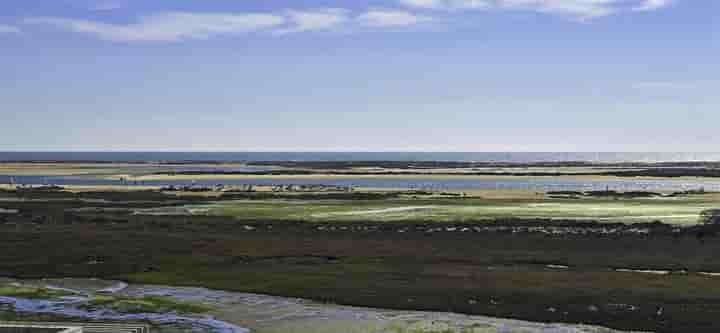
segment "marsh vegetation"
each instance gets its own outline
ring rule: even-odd
[[[135,283],[209,287],[217,289],[306,298],[322,302],[396,309],[444,311],[540,321],[600,324],[611,328],[667,332],[714,332],[716,315],[720,310],[720,264],[715,258],[720,249],[719,226],[713,222],[720,196],[709,191],[567,191],[563,192],[394,189],[356,189],[350,192],[202,191],[163,191],[158,187],[67,187],[61,190],[45,191],[5,189],[0,196],[0,275],[27,278],[52,277],[91,277],[119,279]],[[88,306],[108,306],[120,312],[205,311],[190,304],[185,310],[166,299],[127,299],[120,297],[97,297]],[[64,249],[48,252],[48,245]]]

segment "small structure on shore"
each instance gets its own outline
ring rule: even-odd
[[[352,186],[329,185],[318,185],[314,184],[304,185],[286,185],[281,184],[277,185],[274,185],[272,189],[273,192],[352,192],[353,190]]]
[[[62,190],[65,188],[64,187],[56,185],[35,185],[21,184],[16,186],[16,190],[27,191],[57,191]]]
[[[220,186],[213,187],[207,186],[191,185],[177,186],[171,185],[160,188],[161,191],[172,192],[207,192],[218,191],[223,188]]]

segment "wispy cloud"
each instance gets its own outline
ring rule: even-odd
[[[489,8],[494,4],[489,0],[400,0],[401,3],[407,6],[419,8],[432,9],[448,10],[471,9],[480,9]]]
[[[396,10],[374,9],[375,10],[370,10],[357,17],[358,22],[362,25],[370,27],[399,27],[415,25],[421,23],[431,21],[431,17],[417,15],[410,12],[400,10]]]
[[[664,8],[671,4],[674,0],[398,0],[400,4],[414,8],[440,10],[461,10],[482,9],[528,11],[562,16],[582,21],[628,11],[650,11]]]
[[[575,19],[585,20],[609,15],[614,13],[618,9],[614,6],[619,0],[500,0],[499,5],[502,9],[525,10],[534,11],[542,13],[561,15],[568,16]]]
[[[345,23],[348,19],[348,11],[340,8],[330,8],[328,9],[320,9],[312,11],[289,11],[287,15],[290,22],[291,22],[291,26],[283,29],[276,30],[275,33],[280,34],[294,33],[308,31],[331,30]]]
[[[21,33],[21,30],[15,26],[5,25],[0,24],[0,34],[16,34]]]
[[[476,10],[499,11],[526,11],[559,15],[579,21],[584,21],[625,11],[651,11],[664,8],[679,0],[395,0],[404,8],[372,8],[353,10],[338,8],[325,8],[298,10],[289,9],[266,13],[217,13],[165,12],[138,16],[133,20],[120,23],[85,19],[58,17],[33,17],[22,20],[27,24],[43,24],[74,32],[92,35],[105,40],[130,42],[145,41],[162,41],[169,42],[198,39],[207,39],[218,36],[262,32],[277,35],[315,31],[331,31],[344,28],[351,30],[355,28],[394,29],[422,24],[435,20],[434,11],[443,11],[442,22],[452,22],[453,18],[461,16],[457,11]],[[109,10],[121,7],[122,2],[105,2],[96,6],[95,10]],[[20,33],[20,28],[0,24],[0,33]]]
[[[85,20],[48,17],[30,18],[23,21],[28,24],[45,24],[80,33],[91,34],[103,39],[115,41],[176,41],[192,39],[207,39],[213,36],[239,34],[265,30],[281,26],[286,23],[285,17],[271,14],[237,14],[169,12],[139,17],[135,22],[126,24],[116,24]]]
[[[278,13],[263,14],[259,13],[251,14],[168,12],[142,16],[129,23],[109,23],[100,21],[54,17],[36,17],[23,20],[24,24],[38,24],[47,25],[74,32],[92,35],[106,40],[128,42],[171,42],[198,39],[206,39],[222,35],[233,35],[257,32],[264,32],[277,35],[315,31],[331,31],[344,27],[351,28],[356,27],[393,28],[409,26],[429,21],[431,17],[418,15],[402,10],[372,9],[352,15],[350,11],[342,8],[324,8],[304,11],[289,10]]]
[[[664,8],[672,4],[673,0],[644,0],[644,1],[633,8],[633,10],[638,11],[652,11]]]

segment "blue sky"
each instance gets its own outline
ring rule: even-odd
[[[142,150],[477,151],[717,151],[720,140],[720,50],[717,19],[720,9],[715,0],[304,0],[189,0],[181,1],[133,0],[2,0],[0,9],[0,150]]]

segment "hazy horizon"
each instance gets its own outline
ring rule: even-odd
[[[374,161],[479,162],[533,163],[554,162],[582,162],[605,163],[637,162],[646,163],[675,162],[720,162],[720,152],[677,152],[673,153],[661,152],[408,152],[367,152],[303,152],[299,151],[289,152],[255,152],[163,151],[40,151],[6,152],[0,151],[0,161],[11,162],[77,161],[132,162],[170,161],[185,162],[213,162],[217,161],[230,162],[285,161]]]
[[[265,150],[261,149],[237,150],[230,149],[224,150],[203,150],[181,149],[77,149],[61,149],[1,149],[0,153],[61,153],[65,152],[72,153],[416,153],[423,154],[446,153],[450,154],[473,153],[497,153],[520,154],[535,154],[550,153],[561,154],[565,153],[572,154],[594,154],[598,153],[603,154],[711,154],[720,153],[720,150],[716,151],[586,151],[582,150],[572,151],[544,151],[540,150],[532,151],[513,150],[477,151],[449,150],[440,151],[436,150],[344,150],[307,150],[303,149],[289,150],[278,149],[274,150],[269,149]]]

